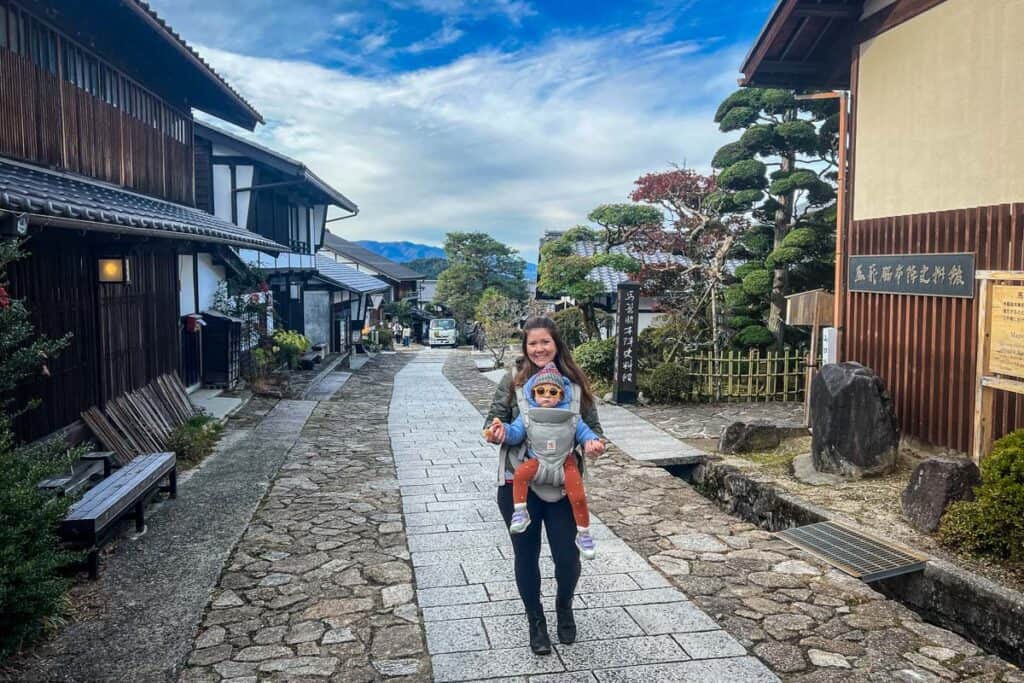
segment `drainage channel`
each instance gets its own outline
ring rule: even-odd
[[[932,558],[925,563],[922,570],[872,580],[872,588],[918,613],[924,620],[956,633],[982,648],[1024,668],[1024,596],[944,561]],[[732,466],[714,462],[664,466],[665,470],[690,484],[705,497],[715,502],[729,513],[768,531],[776,532],[828,522],[830,513],[826,510],[795,497],[768,483],[758,481]]]

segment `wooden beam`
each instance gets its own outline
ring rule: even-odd
[[[747,85],[762,61],[792,12],[798,4],[800,0],[783,0],[775,9],[769,19],[740,70],[744,73],[744,79],[741,80],[741,85]]]
[[[868,17],[858,25],[856,43],[861,43],[871,39],[893,28],[940,4],[947,0],[897,0],[893,4],[889,5]]]
[[[845,4],[833,2],[827,3],[812,5],[800,5],[794,9],[792,16],[801,17],[816,17],[846,19],[858,19],[862,12],[862,7],[858,4]]]
[[[763,60],[758,67],[758,72],[766,74],[802,75],[825,74],[830,70],[829,65],[821,62],[803,62],[771,60]]]

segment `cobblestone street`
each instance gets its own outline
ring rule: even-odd
[[[529,653],[525,617],[515,588],[510,543],[494,502],[495,450],[478,436],[481,418],[495,385],[478,372],[469,354],[452,351],[415,351],[380,355],[348,377],[333,395],[317,404],[221,574],[202,619],[182,680],[501,681],[505,683],[641,681],[1023,681],[1016,669],[949,632],[923,623],[916,614],[752,526],[725,514],[688,485],[658,467],[643,466],[615,447],[595,463],[588,484],[599,557],[584,564],[576,602],[580,640],[541,658]],[[546,608],[553,613],[553,567],[545,547],[542,563]],[[638,421],[636,434],[655,427]]]

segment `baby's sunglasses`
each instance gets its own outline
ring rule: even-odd
[[[534,395],[539,397],[541,396],[558,397],[562,395],[562,390],[556,386],[550,385],[541,385],[533,388]]]

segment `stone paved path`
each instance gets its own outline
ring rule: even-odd
[[[625,545],[660,571],[663,576],[783,679],[799,683],[841,682],[930,683],[943,680],[1024,683],[1021,671],[997,657],[986,653],[954,633],[923,622],[917,614],[760,529],[725,513],[687,484],[662,469],[637,462],[612,443],[606,456],[595,461],[586,484],[591,508]],[[481,413],[488,410],[495,384],[481,375],[462,353],[449,356],[444,373]]]
[[[600,420],[606,436],[634,459],[663,466],[698,463],[703,461],[707,455],[703,451],[680,441],[645,420],[639,419],[630,411],[622,407],[602,402],[598,407]]]
[[[43,642],[17,663],[12,681],[175,681],[191,646],[199,620],[226,559],[289,450],[293,447],[315,404],[308,401],[269,401],[255,398],[231,419],[215,454],[204,461],[201,466],[180,476],[178,498],[153,505],[147,511],[147,529],[141,536],[123,532],[104,556],[98,581],[79,582],[72,591],[76,611],[69,625],[51,640]]]
[[[379,355],[346,380],[329,401],[320,401],[228,562],[211,597],[182,681],[277,681],[330,680],[348,683],[379,680],[430,681],[417,606],[413,603],[412,570],[403,527],[400,501],[387,434],[387,418],[393,374],[412,354]]]
[[[443,362],[453,352],[433,351],[421,353],[396,375],[389,424],[417,589],[435,681],[485,680],[499,677],[502,681],[775,681],[776,677],[659,573],[647,561],[595,519],[593,527],[599,540],[598,559],[584,564],[576,603],[580,637],[576,645],[555,645],[555,655],[536,658],[528,649],[526,620],[514,585],[511,545],[495,505],[495,449],[479,438],[480,414],[442,374]],[[546,601],[553,602],[554,585],[549,553],[545,550],[542,563]]]

